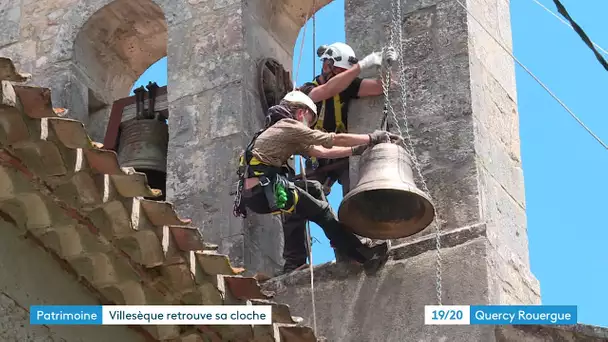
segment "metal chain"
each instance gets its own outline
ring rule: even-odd
[[[403,58],[403,36],[401,24],[402,13],[401,8],[401,0],[391,0],[392,25],[390,31],[389,46],[395,47],[394,40],[395,31],[398,27],[398,34],[396,48],[398,55],[398,78],[399,82],[402,117],[404,124],[404,129],[402,129],[394,109],[389,98],[390,76],[390,65],[387,71],[382,73],[382,85],[385,98],[385,106],[390,112],[395,125],[400,135],[405,138],[403,142],[404,147],[410,156],[423,191],[431,198],[431,195],[422,173],[421,166],[416,155],[413,142],[409,130],[409,125],[406,113],[407,101],[407,96],[405,66]],[[438,305],[442,305],[442,277],[441,268],[442,266],[440,230],[440,219],[435,209],[435,219],[432,224],[435,229],[436,259],[436,294]],[[385,73],[389,75],[385,77]]]

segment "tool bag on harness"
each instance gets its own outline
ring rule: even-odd
[[[252,151],[255,142],[257,138],[265,129],[256,133],[239,160],[239,167],[237,171],[239,178],[237,193],[234,206],[234,216],[247,218],[246,207],[243,198],[247,199],[256,195],[259,191],[263,191],[270,211],[269,213],[277,214],[283,211],[292,211],[295,206],[296,199],[289,201],[289,196],[288,192],[292,191],[296,188],[288,179],[286,175],[290,173],[291,169],[288,165],[281,167],[277,167],[264,164],[254,157]],[[244,183],[246,178],[258,178],[259,184],[252,189],[244,190]],[[288,202],[293,202],[286,210]]]

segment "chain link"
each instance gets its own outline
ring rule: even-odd
[[[381,77],[383,91],[385,98],[385,107],[391,114],[394,124],[397,129],[400,136],[404,137],[403,145],[407,153],[409,154],[415,169],[418,180],[422,186],[422,190],[431,198],[431,195],[422,173],[421,166],[414,150],[414,144],[409,131],[409,125],[406,113],[407,104],[406,73],[405,65],[403,57],[403,38],[401,18],[402,19],[401,0],[391,0],[392,23],[390,27],[389,46],[395,48],[398,54],[398,76],[400,95],[399,99],[401,106],[402,118],[404,125],[404,129],[402,129],[389,97],[390,79],[390,65],[383,69]],[[436,294],[438,305],[442,305],[442,275],[441,270],[442,264],[440,230],[440,219],[436,210],[435,212],[435,219],[432,224],[435,229],[436,265]],[[397,39],[398,44],[395,44],[395,31],[399,32]]]

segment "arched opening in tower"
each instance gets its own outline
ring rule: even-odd
[[[146,174],[150,187],[161,190],[163,195],[154,199],[165,200],[168,135],[168,113],[166,81],[166,66],[163,74],[158,75],[146,73],[149,78],[145,84],[138,84],[132,95],[135,83],[143,81],[139,78],[154,64],[167,55],[167,23],[162,9],[151,0],[115,0],[100,9],[89,18],[76,37],[74,48],[74,65],[79,75],[88,88],[88,94],[84,98],[88,101],[89,115],[88,129],[93,139],[104,143],[105,148],[116,151],[121,167],[131,167]]]

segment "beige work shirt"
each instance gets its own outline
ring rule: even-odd
[[[285,164],[291,155],[307,155],[307,152],[314,146],[322,146],[330,149],[333,145],[333,138],[336,133],[327,133],[317,130],[312,129],[297,120],[291,119],[282,119],[266,130],[258,137],[252,150],[253,155],[264,164],[280,167]]]

